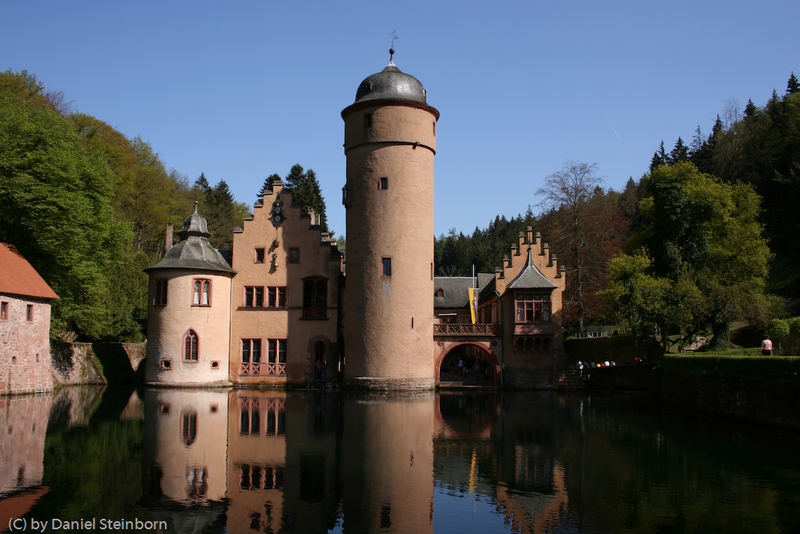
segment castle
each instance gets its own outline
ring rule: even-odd
[[[437,110],[427,104],[427,94],[419,80],[400,71],[391,59],[383,70],[364,79],[357,89],[355,101],[341,112],[345,125],[346,182],[341,193],[346,210],[346,265],[333,239],[319,228],[319,216],[296,203],[279,180],[261,194],[251,216],[234,233],[230,263],[210,244],[206,221],[196,210],[184,222],[178,243],[168,249],[161,261],[149,269],[148,351],[145,380],[150,384],[188,386],[341,384],[348,387],[384,390],[403,389],[424,390],[447,384],[474,384],[519,387],[554,387],[561,359],[561,296],[565,286],[564,269],[539,234],[527,227],[494,273],[481,273],[476,279],[433,276],[433,205]],[[472,302],[466,297],[471,287],[477,297]]]

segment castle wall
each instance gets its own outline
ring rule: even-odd
[[[53,370],[50,355],[49,329],[50,325],[51,307],[48,301],[21,296],[0,294],[0,303],[5,303],[5,318],[0,318],[0,394],[26,393],[48,391],[54,389]],[[28,309],[30,305],[31,315],[28,321]]]
[[[292,193],[282,191],[282,185],[275,184],[272,191],[265,192],[261,202],[254,207],[253,218],[245,221],[242,231],[234,234],[232,267],[237,273],[233,280],[231,305],[230,376],[232,381],[242,384],[306,383],[322,377],[324,366],[326,379],[334,379],[337,368],[337,346],[338,292],[340,261],[333,240],[312,223],[311,217],[299,205],[292,206]],[[249,356],[249,366],[243,362],[243,340],[260,340],[260,363],[253,366],[253,355]],[[318,301],[311,297],[304,304],[305,282],[313,278],[316,290],[325,287],[325,309],[315,305]],[[285,363],[269,362],[269,340],[284,341],[286,349]],[[261,304],[254,303],[253,288],[261,288]],[[276,224],[273,218],[278,209],[283,220]],[[270,302],[270,289],[275,290],[275,302]],[[285,304],[279,302],[281,290],[285,292]],[[282,206],[273,206],[279,198]]]
[[[221,384],[228,383],[227,367],[229,344],[231,281],[229,276],[210,271],[205,272],[180,269],[163,269],[151,273],[148,294],[152,297],[156,291],[156,285],[159,280],[167,280],[167,297],[165,306],[149,306],[146,381],[155,384],[178,384],[182,385]],[[211,284],[210,306],[193,305],[193,284],[196,279],[210,280]],[[198,348],[196,361],[184,360],[184,349],[185,337],[191,328],[197,335]]]
[[[347,272],[343,321],[346,356],[345,374],[351,383],[390,384],[402,379],[404,387],[433,387],[433,183],[436,117],[428,109],[399,105],[360,106],[345,116],[345,150],[347,157]],[[383,272],[383,259],[391,260],[391,276]]]

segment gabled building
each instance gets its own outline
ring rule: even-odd
[[[549,388],[555,385],[562,353],[562,294],[565,287],[564,268],[538,233],[527,227],[494,273],[480,273],[475,277],[435,277],[434,299],[436,319],[434,334],[437,344],[437,383],[441,385],[454,384],[499,385],[524,388],[530,387]],[[476,322],[472,324],[467,292],[473,286],[479,294]]]
[[[26,393],[52,390],[54,386],[53,368],[50,353],[50,330],[51,302],[59,297],[23,256],[10,244],[0,243],[0,394]]]
[[[231,301],[230,379],[237,384],[301,384],[335,380],[342,369],[337,342],[339,309],[339,291],[342,256],[330,235],[319,228],[319,216],[294,202],[292,193],[284,188],[282,181],[276,180],[270,189],[262,192],[250,218],[246,219],[242,228],[234,232],[232,266],[236,270]]]

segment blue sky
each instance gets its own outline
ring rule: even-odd
[[[742,110],[749,97],[761,107],[775,88],[782,95],[791,71],[800,75],[800,46],[797,41],[800,3],[795,0],[634,2],[444,1],[405,3],[379,0],[350,2],[261,1],[255,2],[168,1],[152,2],[0,0],[0,70],[29,70],[50,90],[63,91],[75,110],[97,116],[129,137],[139,136],[152,145],[166,166],[194,181],[202,171],[213,184],[224,177],[238,201],[251,204],[265,177],[276,172],[284,176],[295,162],[315,170],[327,201],[329,224],[340,235],[344,233],[344,210],[340,201],[345,169],[341,109],[352,103],[360,80],[386,66],[393,29],[397,35],[395,60],[400,69],[419,78],[427,90],[428,102],[442,113],[437,129],[435,225],[437,236],[451,228],[468,233],[501,214],[511,217],[539,203],[536,193],[546,177],[569,161],[594,162],[607,187],[620,190],[629,177],[640,178],[662,138],[669,149],[680,135],[689,143],[698,124],[706,135],[717,116],[735,104]]]

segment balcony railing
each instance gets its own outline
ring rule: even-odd
[[[497,337],[497,325],[493,324],[445,323],[434,323],[434,336],[474,336]]]
[[[240,376],[275,376],[282,377],[286,375],[285,367],[285,363],[275,363],[261,362],[259,363],[240,363]]]

